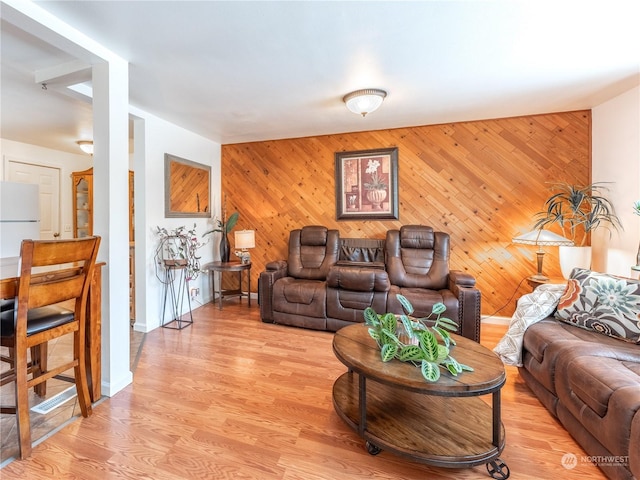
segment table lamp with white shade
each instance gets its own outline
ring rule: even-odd
[[[531,277],[533,280],[542,281],[546,281],[550,279],[544,275],[542,270],[544,254],[543,246],[573,246],[574,242],[562,236],[543,229],[539,229],[521,235],[512,239],[513,243],[538,246],[538,251],[536,252],[537,260],[537,273]]]
[[[247,264],[251,263],[250,254],[247,249],[255,248],[255,232],[251,230],[234,231],[235,247],[238,251],[234,253],[240,258],[242,264]]]

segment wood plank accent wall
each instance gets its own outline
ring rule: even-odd
[[[240,218],[236,229],[254,229],[256,233],[256,248],[252,250],[252,285],[257,287],[257,279],[267,262],[286,258],[289,231],[307,225],[322,225],[339,230],[342,237],[384,238],[387,230],[407,224],[424,224],[449,233],[451,237],[451,268],[473,273],[482,294],[482,313],[509,316],[513,313],[516,299],[531,289],[523,280],[536,272],[535,248],[511,243],[513,237],[532,229],[534,214],[542,209],[549,192],[549,182],[562,181],[585,184],[591,181],[591,111],[579,111],[499,119],[227,145],[222,146],[222,190],[227,196],[228,212],[240,211]],[[335,206],[334,152],[394,147],[399,149],[399,221],[336,221]],[[543,269],[548,276],[561,277],[556,247],[548,247]]]

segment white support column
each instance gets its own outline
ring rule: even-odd
[[[104,395],[112,396],[132,381],[129,350],[130,338],[129,303],[129,241],[128,218],[129,206],[128,187],[128,65],[125,61],[112,60],[93,64],[94,166],[94,234],[103,237],[98,260],[105,261],[102,290],[102,387]]]

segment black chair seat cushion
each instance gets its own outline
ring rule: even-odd
[[[14,310],[15,300],[14,298],[8,298],[6,299],[1,299],[0,302],[0,311],[5,312],[3,311],[10,310]]]
[[[68,309],[54,305],[32,309],[28,312],[27,329],[27,336],[35,334],[45,330],[71,322],[74,318],[74,312]],[[1,320],[0,331],[2,337],[11,337],[15,335],[15,309],[7,309],[1,311]]]

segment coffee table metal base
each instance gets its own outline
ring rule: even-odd
[[[504,428],[501,424],[500,445],[493,445],[493,433],[492,408],[479,397],[453,397],[431,396],[390,387],[371,380],[367,380],[353,372],[347,372],[337,379],[333,388],[334,407],[339,416],[366,441],[369,453],[376,454],[381,450],[387,451],[435,466],[455,468],[476,466],[496,460],[504,447]],[[361,396],[364,396],[366,413],[362,422]],[[360,383],[364,379],[366,390],[362,393]]]

